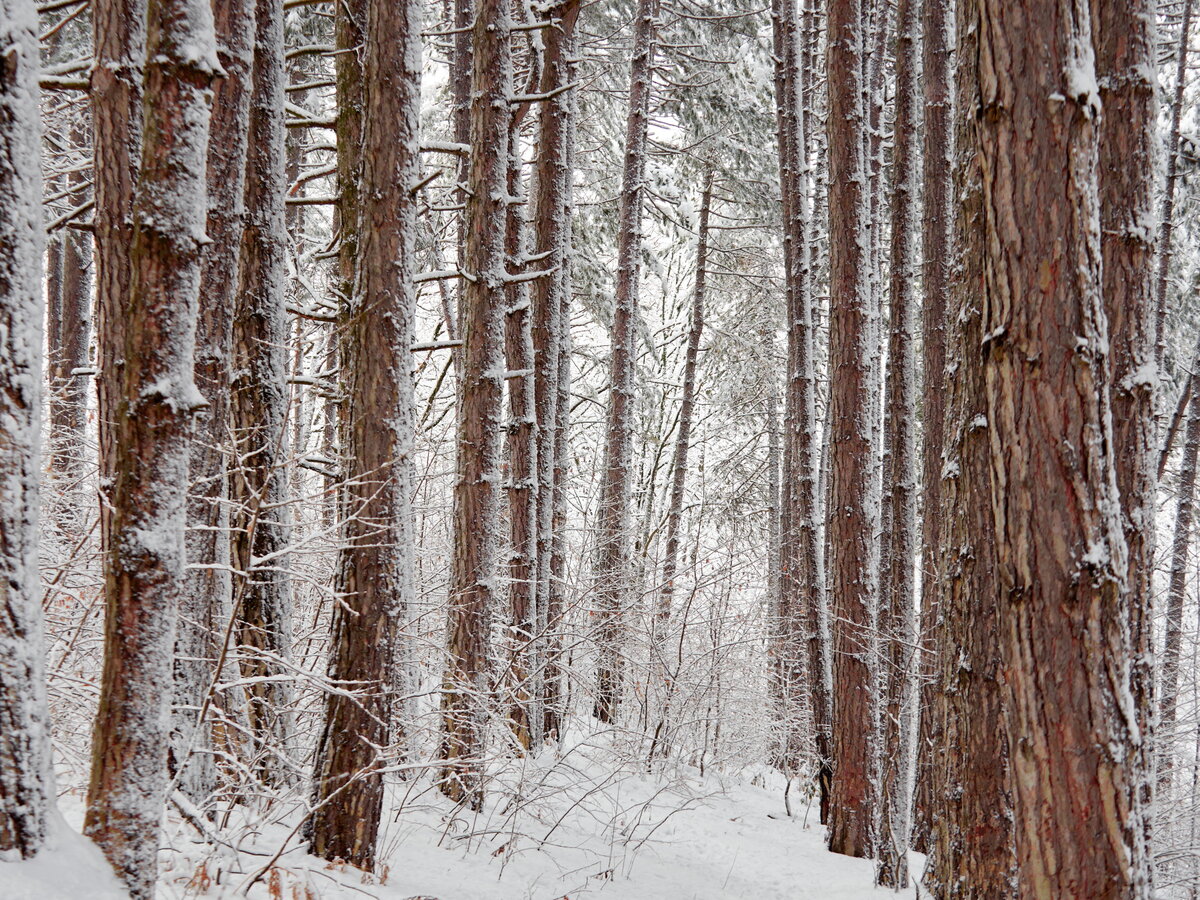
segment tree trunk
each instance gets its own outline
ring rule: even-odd
[[[1142,839],[1133,843],[1133,870],[1150,878],[1148,815],[1153,786],[1150,736],[1154,681],[1152,622],[1156,500],[1155,388],[1160,378],[1154,355],[1153,232],[1158,103],[1155,64],[1155,0],[1092,0],[1090,7],[1103,111],[1099,145],[1099,194],[1104,306],[1109,325],[1113,450],[1124,534],[1129,554],[1123,605],[1129,625],[1136,728],[1131,730],[1138,779],[1130,779],[1132,810]]]
[[[933,806],[933,748],[942,744],[937,734],[937,670],[934,639],[939,612],[942,511],[940,488],[943,466],[943,438],[947,387],[946,364],[947,325],[946,310],[950,279],[949,256],[954,147],[951,45],[953,20],[953,0],[922,0],[923,13],[922,74],[924,85],[923,178],[922,343],[923,348],[922,549],[920,631],[921,681],[912,836],[912,847],[919,852],[929,852],[930,816]]]
[[[151,0],[148,6],[142,149],[130,263],[131,290],[122,309],[125,324],[123,381],[114,420],[114,459],[110,542],[105,553],[105,650],[84,831],[97,842],[136,900],[154,896],[160,824],[167,785],[166,770],[173,652],[180,597],[184,587],[184,540],[189,443],[194,412],[204,402],[193,381],[193,357],[206,208],[204,161],[207,151],[211,83],[218,71],[211,7],[193,0]],[[101,341],[111,347],[113,334],[105,333]]]
[[[383,751],[391,740],[391,712],[398,704],[394,691],[400,624],[414,596],[411,494],[413,483],[413,390],[411,348],[414,336],[416,199],[412,190],[419,176],[420,42],[419,5],[414,1],[369,0],[363,47],[362,183],[355,292],[345,312],[341,356],[346,399],[343,420],[347,473],[344,509],[346,517],[336,579],[339,602],[335,610],[329,675],[332,680],[358,684],[355,696],[332,692],[326,696],[325,723],[318,745],[314,773],[314,811],[307,826],[310,852],[327,860],[343,860],[369,871],[375,868],[377,836],[383,805]]]
[[[603,723],[615,723],[621,699],[623,674],[624,614],[630,589],[629,540],[633,420],[636,402],[635,367],[642,231],[641,224],[658,0],[639,0],[635,14],[624,162],[617,239],[618,247],[615,306],[612,327],[609,404],[607,412],[604,455],[598,510],[595,569],[597,670],[594,715]]]
[[[899,0],[896,15],[895,115],[892,160],[892,213],[890,259],[890,325],[886,395],[883,483],[889,528],[883,532],[879,624],[881,648],[880,671],[882,708],[880,817],[876,883],[897,889],[907,888],[909,728],[913,682],[915,563],[917,544],[917,478],[916,420],[918,383],[915,339],[918,325],[917,287],[918,195],[920,172],[917,148],[918,90],[918,39],[920,0]]]
[[[196,718],[210,690],[222,649],[220,637],[231,613],[226,457],[230,451],[228,422],[232,348],[231,331],[244,213],[245,164],[249,124],[249,83],[253,56],[254,0],[221,0],[213,6],[220,64],[226,75],[215,84],[207,163],[208,206],[206,232],[209,239],[202,266],[194,366],[197,387],[208,402],[195,423],[189,461],[188,529],[185,543],[188,564],[176,645],[174,718],[169,766],[181,789],[198,806],[203,806],[216,787],[216,769],[211,751],[211,729]]]
[[[559,23],[545,32],[541,92],[562,91],[543,105],[539,117],[536,175],[534,189],[535,254],[551,274],[534,282],[532,295],[535,384],[535,413],[538,424],[537,473],[539,502],[537,530],[539,634],[544,635],[543,657],[545,664],[541,681],[544,735],[557,736],[559,730],[557,644],[556,633],[562,604],[551,614],[551,598],[560,590],[553,584],[552,557],[556,532],[553,519],[556,492],[556,445],[559,427],[557,398],[560,365],[564,355],[564,331],[570,327],[563,314],[569,299],[568,259],[571,233],[568,212],[570,206],[572,172],[569,162],[575,92],[563,89],[572,82],[579,0],[564,0],[546,13]]]
[[[1158,222],[1156,272],[1154,292],[1154,311],[1155,361],[1157,370],[1161,372],[1164,363],[1166,343],[1166,311],[1174,226],[1175,198],[1179,176],[1180,136],[1188,62],[1190,29],[1193,10],[1193,0],[1184,0],[1178,44],[1176,50],[1176,64],[1174,88],[1170,109],[1170,125],[1166,143],[1166,168]]]
[[[245,183],[245,226],[241,243],[238,288],[233,324],[233,363],[230,381],[234,463],[229,473],[231,509],[231,557],[234,573],[238,644],[242,678],[254,681],[247,690],[251,764],[266,785],[287,782],[286,746],[290,729],[291,690],[280,678],[286,675],[291,635],[287,546],[290,528],[287,468],[287,364],[288,324],[285,309],[288,273],[285,197],[286,193],[284,22],[277,0],[257,0],[250,120]]]
[[[829,848],[834,852],[861,857],[871,854],[874,799],[871,781],[871,733],[872,579],[866,571],[873,553],[875,510],[871,509],[874,434],[870,398],[872,317],[867,276],[869,257],[865,180],[862,93],[862,25],[859,0],[831,0],[827,7],[828,49],[827,53],[829,178],[830,287],[831,463],[831,498],[827,518],[831,611],[834,627],[834,681],[832,743],[834,767],[829,820]]]
[[[1161,693],[1158,728],[1159,732],[1158,764],[1159,790],[1164,797],[1168,795],[1174,764],[1178,695],[1184,612],[1187,600],[1186,586],[1194,518],[1197,459],[1200,448],[1200,403],[1196,401],[1197,377],[1192,374],[1186,386],[1190,396],[1177,494],[1177,505],[1172,544],[1161,674]]]
[[[1129,570],[1116,483],[1108,366],[1108,328],[1101,283],[1100,211],[1096,185],[1100,117],[1087,8],[1041,3],[1035,16],[1004,0],[978,0],[981,34],[977,80],[981,108],[974,137],[983,175],[984,281],[982,343],[963,368],[981,367],[985,387],[998,579],[992,593],[1000,607],[1005,723],[1011,755],[1019,889],[1023,897],[1139,898],[1147,896],[1145,871],[1130,854],[1141,839],[1139,818],[1131,810],[1132,788],[1141,777],[1135,743],[1137,712],[1131,691],[1129,635],[1122,594]]]
[[[38,574],[38,481],[41,467],[40,452],[43,316],[42,260],[44,243],[40,154],[38,19],[32,0],[1,0],[0,5],[0,41],[5,53],[0,75],[0,195],[6,199],[6,212],[0,219],[0,422],[4,422],[0,451],[0,850],[0,860],[31,858],[45,846],[55,798],[43,658],[41,593]]]
[[[932,634],[936,666],[929,774],[930,856],[923,879],[934,898],[962,897],[966,900],[1001,900],[1017,896],[1008,778],[1009,752],[1004,739],[1001,705],[999,623],[996,593],[995,526],[991,511],[992,484],[989,467],[989,430],[980,357],[983,334],[979,292],[983,276],[983,184],[974,132],[980,101],[977,73],[979,54],[979,8],[974,0],[958,3],[959,67],[956,95],[954,196],[960,198],[955,208],[956,251],[942,256],[949,294],[945,310],[944,427],[941,442],[944,458],[939,460],[939,543],[927,565],[937,573],[936,594],[928,606],[937,610]]]
[[[498,486],[501,482],[502,453],[501,430],[506,294],[506,180],[512,73],[510,17],[507,0],[479,0],[473,32],[470,175],[468,179],[466,261],[471,277],[466,284],[461,310],[463,345],[457,437],[457,479],[454,492],[454,557],[450,588],[447,649],[449,656],[442,697],[442,759],[446,760],[440,789],[452,799],[480,809],[483,796],[483,756],[489,686],[488,647],[499,578]]]

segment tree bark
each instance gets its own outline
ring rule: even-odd
[[[918,326],[917,273],[919,158],[917,151],[918,87],[918,40],[920,0],[899,0],[896,15],[895,115],[892,160],[892,213],[890,259],[890,324],[886,394],[883,485],[889,512],[882,542],[880,609],[880,697],[882,702],[880,815],[876,883],[899,890],[907,887],[909,745],[913,675],[915,568],[917,545],[917,496],[918,484],[916,426],[918,381],[915,339]]]
[[[1154,353],[1154,204],[1158,106],[1156,70],[1155,0],[1091,0],[1091,16],[1103,117],[1101,122],[1098,163],[1104,308],[1109,325],[1113,451],[1128,561],[1123,603],[1129,626],[1136,727],[1130,730],[1138,778],[1130,779],[1132,814],[1141,839],[1133,843],[1133,868],[1140,876],[1151,877],[1148,812],[1152,797],[1151,731],[1154,679],[1152,623],[1156,501],[1156,387],[1160,379]]]
[[[928,852],[933,802],[933,748],[942,745],[935,731],[939,718],[935,708],[938,703],[935,635],[939,613],[942,512],[940,489],[943,465],[943,437],[947,386],[946,363],[947,326],[946,311],[950,277],[950,230],[954,148],[951,34],[954,13],[952,0],[923,0],[922,73],[924,92],[922,221],[923,243],[922,276],[922,404],[923,408],[922,449],[922,548],[920,634],[921,678],[915,786],[913,810],[912,847],[919,852]]]
[[[1131,691],[1129,624],[1121,602],[1129,565],[1116,482],[1109,376],[1109,336],[1101,283],[1100,213],[1097,187],[1100,99],[1097,93],[1087,5],[1037,4],[1038,16],[1002,0],[979,0],[980,25],[978,83],[980,108],[975,136],[983,179],[984,277],[982,340],[978,356],[966,364],[981,366],[985,387],[998,579],[992,595],[999,601],[1005,723],[1011,757],[1019,889],[1023,897],[1141,898],[1147,896],[1145,873],[1134,857],[1141,825],[1131,809],[1132,788],[1141,777],[1135,742],[1138,716]]]
[[[488,652],[492,613],[497,599],[500,545],[497,485],[501,484],[503,356],[506,301],[506,181],[512,73],[510,17],[507,0],[479,0],[473,32],[470,175],[468,179],[466,261],[471,277],[465,288],[461,310],[463,345],[457,436],[457,480],[454,492],[454,556],[450,587],[447,649],[449,656],[442,697],[442,791],[452,799],[480,809],[483,797],[483,756],[489,688]]]
[[[374,870],[383,800],[383,754],[390,743],[400,625],[414,595],[411,495],[413,483],[413,389],[411,348],[414,334],[417,201],[413,191],[419,177],[420,39],[419,3],[370,0],[367,11],[362,77],[362,179],[355,290],[343,317],[342,370],[346,385],[343,444],[346,454],[345,523],[336,579],[337,596],[329,671],[332,681],[356,684],[355,696],[330,692],[314,767],[314,811],[307,825],[309,852],[328,860],[343,860],[368,871]]]
[[[184,587],[184,536],[189,444],[193,414],[204,402],[193,381],[193,358],[206,207],[205,167],[212,82],[219,70],[211,7],[197,0],[149,0],[141,162],[134,206],[129,295],[123,306],[124,374],[113,424],[114,473],[110,541],[105,554],[105,650],[84,831],[98,843],[135,900],[154,896],[159,830],[165,796],[172,662],[180,597]],[[101,341],[111,347],[113,335],[106,332]]]
[[[284,681],[291,637],[291,596],[286,549],[290,530],[287,467],[287,366],[288,324],[285,309],[288,273],[286,216],[285,82],[283,11],[276,0],[257,0],[250,120],[245,183],[245,222],[240,251],[238,289],[232,329],[233,361],[230,384],[234,463],[230,470],[231,544],[241,677],[253,681],[247,690],[251,765],[265,784],[276,785],[287,781],[286,748],[290,730],[291,691]]]
[[[944,426],[939,474],[939,543],[930,564],[937,574],[933,639],[936,670],[929,774],[930,856],[924,876],[925,886],[934,898],[962,897],[968,900],[1001,900],[1017,896],[1008,774],[1009,752],[1004,736],[1001,706],[999,609],[996,594],[995,525],[991,511],[993,489],[989,466],[989,432],[981,357],[983,334],[981,300],[984,249],[982,176],[975,132],[981,105],[977,71],[979,64],[979,5],[973,0],[958,4],[958,59],[954,144],[957,248],[943,257],[949,290],[945,311]]]
[[[633,444],[633,419],[636,402],[635,367],[642,231],[641,224],[658,0],[638,0],[635,16],[617,244],[618,250],[615,305],[611,334],[610,387],[598,512],[595,572],[596,594],[595,598],[597,667],[594,714],[602,723],[615,723],[621,699],[623,675],[624,612],[630,590],[629,531]]]
[[[826,522],[829,562],[831,613],[834,624],[834,679],[832,745],[834,767],[829,816],[829,846],[832,852],[861,857],[871,854],[875,798],[871,782],[871,675],[873,580],[866,571],[873,552],[875,511],[871,507],[874,433],[870,397],[872,322],[866,273],[869,265],[865,183],[861,0],[830,0],[827,9],[827,44],[830,276],[831,473],[831,497]]]
[[[32,0],[1,0],[0,5],[0,46],[5,47],[0,69],[0,194],[6,201],[5,213],[0,219],[0,422],[4,422],[0,448],[0,860],[32,858],[44,848],[55,798],[43,658],[41,592],[38,573],[38,492],[39,488],[43,326],[42,261],[44,245],[40,151],[38,17]]]
[[[188,528],[185,547],[189,565],[181,606],[174,675],[176,693],[169,767],[185,794],[202,808],[217,785],[210,727],[196,719],[212,684],[222,648],[220,637],[232,612],[228,525],[227,455],[230,451],[229,420],[233,314],[244,213],[245,164],[249,129],[249,89],[253,56],[254,0],[220,0],[213,5],[218,57],[225,76],[215,83],[207,163],[208,206],[206,228],[208,239],[201,272],[194,366],[196,385],[208,403],[196,418],[189,460]]]

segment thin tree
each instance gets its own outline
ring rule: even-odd
[[[896,13],[895,115],[893,129],[890,270],[890,309],[885,418],[883,483],[888,511],[882,544],[879,626],[881,648],[879,666],[882,730],[880,740],[882,765],[876,883],[899,889],[907,887],[909,727],[913,668],[915,569],[917,542],[918,461],[916,444],[917,380],[916,335],[918,325],[917,272],[918,211],[920,172],[917,148],[919,22],[920,0],[899,0]]]
[[[922,79],[924,87],[922,174],[922,411],[922,446],[921,599],[920,622],[921,681],[913,808],[912,847],[919,852],[928,852],[932,805],[932,748],[940,744],[936,735],[936,666],[934,639],[938,615],[940,544],[942,528],[941,485],[946,388],[947,302],[950,274],[950,203],[953,179],[953,88],[951,53],[954,6],[952,0],[922,0]]]
[[[413,433],[413,391],[411,349],[414,334],[416,201],[414,189],[419,176],[420,42],[419,4],[369,0],[364,37],[362,131],[362,188],[359,198],[357,265],[354,293],[344,315],[344,335],[339,353],[346,387],[343,442],[346,454],[345,523],[336,579],[338,606],[335,610],[329,675],[337,682],[358,684],[357,693],[329,692],[314,770],[314,810],[307,825],[310,852],[327,860],[340,859],[372,872],[376,864],[378,828],[382,813],[384,752],[391,739],[400,626],[413,594],[413,532],[411,508]]]
[[[229,421],[233,315],[244,214],[245,163],[249,128],[249,87],[253,62],[254,0],[219,0],[213,4],[218,56],[224,76],[215,83],[207,164],[208,207],[206,233],[209,240],[202,266],[194,364],[195,381],[207,404],[194,423],[189,465],[188,527],[185,546],[189,564],[176,643],[174,720],[170,759],[172,775],[186,795],[198,806],[208,800],[216,785],[211,729],[196,720],[212,684],[221,650],[220,635],[231,613],[232,584],[230,575],[226,459],[229,449]]]
[[[830,410],[832,448],[830,502],[826,515],[831,611],[834,627],[832,755],[834,763],[829,822],[829,848],[834,852],[861,857],[872,853],[874,809],[870,746],[872,737],[871,676],[873,578],[870,572],[874,538],[872,526],[873,430],[869,383],[872,376],[870,337],[873,332],[867,279],[869,243],[865,194],[862,17],[860,0],[830,0],[827,9],[828,47],[827,51],[830,275]]]
[[[982,107],[974,133],[983,177],[983,341],[963,367],[982,369],[989,443],[997,580],[991,594],[999,604],[1005,728],[1011,753],[1015,848],[1022,896],[1147,897],[1145,865],[1134,851],[1143,838],[1130,801],[1142,776],[1135,738],[1138,714],[1131,691],[1129,620],[1122,610],[1129,565],[1116,478],[1109,376],[1109,334],[1101,281],[1100,206],[1096,185],[1101,101],[1097,91],[1088,9],[1051,3],[1038,4],[1036,16],[1000,0],[979,0],[979,68],[973,73]]]
[[[257,0],[245,190],[245,223],[240,250],[238,288],[232,330],[234,354],[230,387],[234,460],[229,474],[231,507],[231,559],[235,574],[239,653],[242,675],[247,681],[248,718],[253,744],[251,751],[257,773],[269,784],[285,779],[286,769],[275,756],[285,748],[289,734],[290,691],[284,680],[291,635],[291,601],[286,552],[290,526],[286,461],[288,397],[286,351],[289,331],[285,308],[288,256],[285,210],[285,80],[283,11],[275,0]]]
[[[206,208],[205,171],[212,81],[219,71],[211,6],[198,0],[150,0],[148,5],[142,148],[130,259],[130,290],[123,308],[123,379],[114,421],[115,481],[112,487],[110,541],[105,550],[105,648],[84,831],[97,842],[135,899],[154,895],[160,823],[165,795],[173,653],[180,598],[184,588],[184,538],[188,463],[192,418],[203,400],[193,381],[193,357]],[[105,332],[100,339],[111,347],[113,335]]]
[[[460,310],[463,345],[457,435],[457,480],[454,490],[454,552],[450,587],[447,649],[449,657],[442,695],[442,758],[445,762],[440,789],[453,799],[480,808],[483,796],[482,761],[489,684],[488,651],[491,616],[498,592],[499,534],[497,485],[501,484],[503,358],[507,276],[505,248],[509,111],[512,78],[511,25],[508,0],[483,0],[477,5],[473,36],[470,162],[466,206],[467,233],[465,251],[468,277]]]
[[[611,354],[608,404],[596,535],[595,586],[597,664],[594,714],[603,723],[614,723],[620,706],[623,675],[624,612],[630,587],[629,528],[633,448],[633,418],[636,401],[635,368],[635,324],[638,313],[642,230],[642,212],[658,0],[638,0],[635,15],[617,243],[618,249],[615,304],[611,332]]]
[[[570,284],[567,271],[571,240],[569,213],[572,174],[569,159],[574,99],[572,84],[575,49],[575,29],[580,7],[580,0],[565,0],[546,12],[553,24],[544,33],[541,92],[554,95],[542,106],[539,117],[533,205],[535,227],[534,254],[551,274],[532,283],[532,335],[534,347],[534,408],[538,424],[537,473],[539,503],[537,510],[537,586],[538,632],[545,635],[542,682],[543,734],[557,735],[560,728],[560,675],[555,634],[559,628],[561,585],[554,582],[553,564],[555,496],[562,496],[556,482],[558,431],[566,425],[558,420],[559,369],[564,356],[564,334],[570,325],[564,315],[569,302]]]
[[[43,663],[41,594],[37,550],[43,320],[42,259],[44,241],[40,155],[38,17],[32,0],[0,1],[0,45],[5,48],[5,62],[0,68],[0,196],[6,198],[6,212],[0,219],[0,422],[4,423],[0,432],[0,859],[31,858],[44,848],[54,801],[49,724]]]

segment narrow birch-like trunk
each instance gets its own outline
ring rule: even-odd
[[[225,75],[215,83],[207,163],[208,204],[206,230],[209,241],[202,264],[194,362],[195,383],[207,402],[194,424],[189,463],[188,527],[185,546],[189,566],[181,606],[174,673],[175,694],[169,767],[181,790],[199,807],[209,799],[216,786],[212,727],[196,721],[213,681],[222,646],[221,637],[231,612],[232,585],[229,570],[227,456],[230,452],[229,421],[233,310],[244,216],[245,164],[249,126],[249,94],[254,38],[254,0],[221,0],[213,4],[218,58]]]
[[[1149,884],[1133,850],[1143,839],[1130,801],[1142,776],[1136,745],[1137,713],[1131,690],[1131,647],[1122,594],[1129,573],[1113,446],[1108,324],[1102,286],[1100,206],[1097,185],[1101,101],[1098,95],[1088,6],[1042,4],[1034,17],[1005,0],[980,0],[979,70],[974,74],[984,114],[976,116],[975,147],[983,174],[984,273],[982,344],[963,367],[981,369],[986,403],[998,578],[990,593],[999,604],[1005,728],[1011,753],[1014,833],[1022,897],[1145,898]]]
[[[463,344],[457,435],[457,480],[454,491],[454,553],[450,587],[447,644],[449,658],[442,692],[442,791],[452,799],[480,809],[483,797],[483,757],[490,678],[488,653],[492,615],[499,592],[499,488],[502,478],[502,389],[505,376],[503,351],[506,303],[506,182],[512,74],[510,17],[508,0],[479,0],[473,31],[473,64],[471,98],[471,153],[467,195],[465,260],[469,275],[460,310]]]
[[[1017,896],[1008,773],[1009,751],[1004,738],[1001,706],[999,617],[996,593],[995,524],[991,511],[992,484],[989,467],[989,427],[980,359],[983,331],[979,289],[983,275],[983,185],[974,132],[980,99],[977,71],[979,56],[979,8],[975,0],[958,3],[958,69],[955,102],[953,195],[959,199],[953,211],[954,250],[944,256],[947,293],[945,311],[945,387],[943,459],[939,461],[940,539],[928,564],[937,572],[936,617],[932,634],[935,673],[928,770],[930,835],[929,858],[922,882],[934,898],[961,897],[965,900],[1003,900]]]
[[[0,191],[7,207],[0,219],[0,422],[4,422],[0,450],[0,861],[35,857],[44,847],[55,800],[43,657],[41,594],[38,572],[38,488],[40,468],[43,314],[42,261],[44,243],[40,157],[38,17],[32,0],[0,0],[0,42],[5,54],[0,70]]]
[[[1138,778],[1130,779],[1134,839],[1131,866],[1138,877],[1150,878],[1149,813],[1153,787],[1151,745],[1154,675],[1152,627],[1156,500],[1157,488],[1155,414],[1158,371],[1155,363],[1154,254],[1158,100],[1156,72],[1155,0],[1091,0],[1091,10],[1097,72],[1104,115],[1101,123],[1098,161],[1103,301],[1109,325],[1113,451],[1128,561],[1123,603],[1129,631],[1136,726],[1130,731]]]
[[[950,280],[950,231],[954,149],[952,44],[953,0],[922,0],[922,79],[924,87],[922,221],[923,246],[922,263],[922,478],[920,654],[920,694],[911,844],[916,851],[928,853],[933,801],[934,748],[941,744],[935,732],[939,724],[935,635],[937,628],[941,573],[943,439],[947,388],[946,361],[947,333],[947,308]]]
[[[232,330],[233,360],[230,382],[233,458],[229,473],[231,509],[230,535],[241,677],[252,682],[247,690],[252,766],[267,785],[287,780],[287,767],[277,757],[285,752],[290,726],[291,691],[285,681],[291,636],[291,600],[286,551],[290,528],[286,461],[288,404],[287,363],[288,324],[285,309],[288,273],[286,216],[285,82],[283,11],[275,0],[257,0],[245,190],[245,222],[240,251],[238,286]]]
[[[870,397],[872,320],[867,272],[869,265],[864,131],[861,0],[831,0],[827,7],[828,47],[827,51],[830,273],[831,473],[830,506],[826,514],[834,662],[832,753],[834,765],[829,822],[829,847],[833,852],[862,857],[871,853],[874,800],[871,767],[871,635],[872,580],[866,573],[875,539],[871,504],[874,432]]]
[[[307,825],[309,852],[328,860],[343,860],[368,871],[374,870],[384,795],[382,767],[391,735],[392,712],[399,704],[394,694],[400,624],[413,598],[413,385],[411,347],[414,338],[417,199],[412,191],[419,177],[419,118],[421,87],[421,28],[417,1],[369,0],[364,32],[362,130],[362,185],[354,293],[345,311],[341,355],[346,397],[342,422],[348,481],[344,489],[345,522],[335,585],[339,600],[334,616],[329,676],[336,681],[357,683],[355,694],[328,693],[314,768],[314,810]]]
[[[876,883],[899,890],[907,887],[909,722],[913,668],[915,569],[918,538],[917,523],[918,464],[916,443],[917,381],[916,334],[918,326],[917,279],[918,212],[920,177],[917,137],[919,111],[918,90],[918,48],[920,0],[899,0],[896,12],[895,116],[892,158],[890,268],[890,324],[885,405],[883,487],[889,528],[883,532],[879,621],[880,640],[881,764]]]
[[[1154,292],[1154,312],[1155,360],[1158,370],[1163,370],[1166,344],[1166,316],[1169,276],[1175,221],[1175,200],[1178,187],[1181,126],[1190,45],[1189,41],[1195,0],[1184,0],[1175,60],[1175,82],[1170,108],[1170,124],[1166,141],[1166,156],[1165,177],[1159,211],[1157,240],[1155,244],[1157,253]]]
[[[534,255],[551,274],[536,281],[532,287],[532,335],[534,347],[534,405],[537,424],[537,476],[539,501],[537,511],[537,587],[538,633],[544,635],[542,684],[543,734],[555,737],[559,732],[557,641],[561,603],[551,612],[552,599],[562,589],[553,583],[553,550],[556,534],[554,520],[557,463],[556,446],[560,427],[566,426],[558,420],[559,369],[564,356],[564,335],[570,320],[563,317],[570,297],[567,267],[571,232],[568,218],[573,174],[569,163],[574,91],[565,89],[572,82],[575,50],[575,29],[580,7],[579,0],[564,0],[546,13],[556,24],[544,33],[541,92],[560,91],[543,105],[539,115],[536,174],[533,195],[535,231]]]
[[[205,169],[212,81],[219,71],[211,6],[201,0],[150,0],[147,10],[147,43],[143,98],[144,127],[130,258],[130,292],[122,310],[125,316],[123,377],[116,411],[110,541],[105,554],[105,651],[84,830],[101,848],[136,900],[147,900],[154,895],[160,827],[166,788],[173,653],[180,598],[184,588],[184,539],[191,419],[204,401],[193,381],[193,358],[206,209]]]
[[[636,319],[638,315],[643,198],[658,0],[638,0],[635,17],[618,231],[618,251],[615,304],[611,334],[610,385],[596,535],[595,594],[597,664],[594,715],[603,723],[616,722],[622,691],[625,630],[624,617],[630,589],[629,530],[635,405]]]

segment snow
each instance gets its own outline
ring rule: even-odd
[[[0,894],[7,900],[127,900],[128,895],[117,881],[109,865],[95,845],[75,831],[60,817],[52,815],[46,848],[34,858],[20,862],[0,863]]]

